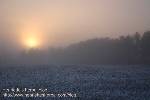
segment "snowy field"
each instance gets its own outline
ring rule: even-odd
[[[47,66],[45,65],[41,65],[39,66],[16,66],[18,67],[11,66],[3,67],[1,65],[0,72],[0,87],[1,93],[0,100],[150,100],[150,66],[141,66],[143,65],[137,66],[138,65],[130,66],[116,66],[94,65],[96,66],[88,65],[60,65],[62,66],[56,65],[51,65]],[[44,97],[46,98],[38,97],[29,97],[31,98],[23,97],[4,97],[3,95],[4,89],[13,89],[11,88],[17,89],[15,88],[25,89],[23,88],[42,89],[47,89],[46,93],[49,92],[52,94],[67,93],[72,93],[76,94],[76,97]]]

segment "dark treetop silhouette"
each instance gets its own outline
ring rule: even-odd
[[[122,36],[116,39],[108,38],[98,38],[80,42],[80,43],[73,44],[65,48],[50,48],[50,49],[46,51],[42,51],[37,49],[32,49],[27,52],[23,52],[21,55],[16,57],[16,59],[12,59],[15,57],[6,56],[5,54],[1,54],[0,60],[1,64],[6,64],[10,63],[19,64],[19,63],[24,64],[149,64],[150,62],[150,31],[148,31],[141,35],[138,32],[131,36]]]

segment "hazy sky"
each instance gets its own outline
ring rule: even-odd
[[[97,37],[101,37],[110,36],[115,37],[119,35],[123,35],[132,34],[136,32],[136,31],[141,32],[145,31],[150,30],[150,0],[0,0],[0,39],[1,45],[6,42],[13,47],[14,46],[22,45],[24,40],[32,35],[36,37],[41,42],[43,46],[49,46],[62,45],[90,38]]]

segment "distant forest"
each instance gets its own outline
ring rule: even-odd
[[[40,64],[126,64],[150,64],[150,31],[147,31],[142,35],[137,32],[133,35],[124,36],[120,36],[119,38],[112,39],[114,38],[98,38],[92,39],[85,41],[80,42],[69,46],[64,48],[50,48],[49,50],[45,51],[41,51],[37,49],[31,49],[30,51],[21,53],[15,60],[12,60],[12,62],[14,62],[18,64],[21,63]],[[1,59],[1,63],[2,63],[7,60],[2,59],[4,60]],[[9,62],[9,60],[8,59],[5,63]]]

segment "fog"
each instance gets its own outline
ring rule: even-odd
[[[123,35],[134,34],[136,31],[141,33],[150,29],[150,1],[148,0],[90,0],[1,0],[0,3],[0,42],[1,48],[5,46],[11,49],[22,49],[27,48],[23,45],[22,41],[26,39],[26,34],[36,34],[40,37],[39,40],[42,41],[41,48],[49,47],[54,46],[63,46],[77,42],[83,40],[100,37],[117,37]]]

